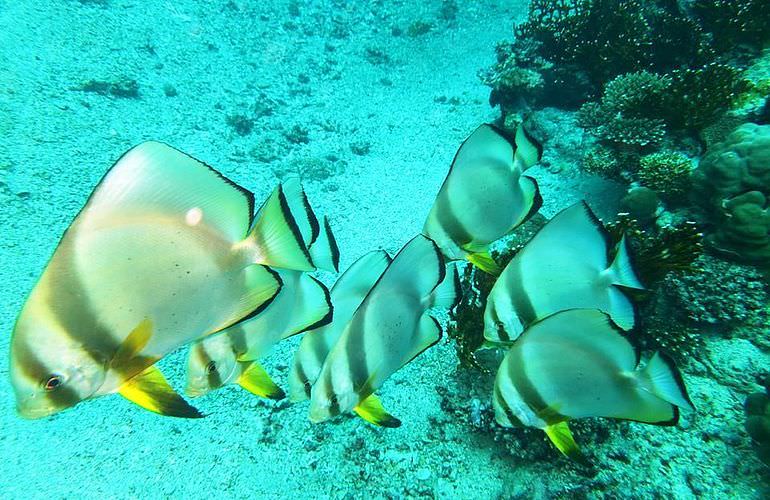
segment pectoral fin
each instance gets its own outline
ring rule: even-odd
[[[124,383],[119,389],[118,393],[130,401],[150,411],[161,415],[185,418],[201,418],[205,416],[183,399],[168,383],[160,371],[154,366],[150,366],[142,372]]]
[[[275,400],[279,400],[285,397],[284,391],[276,385],[264,369],[258,362],[254,361],[239,377],[237,383],[246,390],[258,396]]]
[[[137,358],[139,354],[149,341],[152,334],[152,322],[146,318],[132,330],[122,343],[115,354],[111,362],[111,367],[114,369],[124,370],[131,362]]]
[[[581,464],[586,466],[590,465],[588,461],[580,450],[573,437],[566,421],[563,421],[558,423],[547,426],[544,430],[547,435],[554,445],[567,457]]]
[[[483,271],[494,276],[498,276],[501,274],[502,270],[497,263],[496,263],[488,252],[484,252],[482,253],[472,253],[467,255],[466,259],[474,265]]]
[[[393,428],[400,427],[401,421],[387,412],[384,408],[380,400],[373,394],[372,394],[362,401],[353,409],[355,413],[365,420],[375,425],[384,427]]]

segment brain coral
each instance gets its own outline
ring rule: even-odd
[[[770,264],[770,213],[767,206],[767,199],[770,195],[770,125],[759,125],[747,123],[734,130],[725,141],[710,149],[694,173],[694,180],[698,201],[703,204],[711,221],[715,228],[708,239],[714,249],[742,261],[765,266]]]

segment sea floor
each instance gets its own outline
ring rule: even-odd
[[[693,362],[684,374],[699,413],[685,416],[676,429],[596,420],[576,427],[577,438],[595,464],[590,471],[571,464],[547,444],[541,432],[497,430],[487,417],[492,379],[459,367],[453,344],[444,341],[396,374],[380,391],[384,404],[404,422],[399,429],[379,429],[353,417],[315,426],[307,420],[307,404],[267,403],[231,386],[194,402],[209,416],[201,420],[166,419],[144,411],[116,395],[91,401],[43,421],[25,421],[16,416],[8,374],[8,342],[15,317],[60,237],[106,169],[129,147],[148,138],[164,141],[208,163],[263,199],[281,177],[300,172],[315,210],[330,217],[342,253],[342,269],[371,248],[394,252],[419,231],[459,144],[478,124],[498,117],[476,73],[494,61],[494,43],[510,36],[513,22],[526,16],[527,1],[458,1],[456,13],[444,7],[452,2],[241,1],[0,0],[0,290],[0,498],[369,498],[582,498],[763,498],[769,494],[767,473],[756,459],[743,427],[742,400],[758,387],[749,375],[770,361],[768,354],[741,338],[707,340],[707,363]],[[545,201],[542,212],[548,216],[584,197],[603,216],[614,214],[620,194],[618,186],[580,174],[571,160],[583,137],[554,110],[554,123],[563,126],[545,146],[551,160],[530,172],[538,178]],[[296,339],[278,346],[265,365],[283,387]],[[177,388],[183,384],[185,351],[164,358],[160,366]]]

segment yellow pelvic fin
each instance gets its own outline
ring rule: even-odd
[[[126,399],[152,412],[167,416],[187,418],[201,418],[205,416],[183,399],[169,384],[158,368],[149,365],[144,371],[127,381],[120,387],[118,392]]]
[[[276,385],[264,369],[258,362],[254,361],[239,377],[237,383],[246,390],[258,396],[275,400],[279,400],[285,397],[284,391]]]
[[[466,256],[466,259],[474,265],[483,271],[494,276],[498,276],[501,274],[502,270],[487,251],[482,253],[471,253]]]
[[[362,401],[353,409],[355,413],[365,420],[375,425],[385,427],[393,428],[400,427],[401,421],[387,412],[384,408],[380,400],[373,394],[372,394]]]
[[[124,371],[127,366],[138,357],[138,355],[147,344],[152,334],[152,323],[150,319],[144,318],[129,334],[124,340],[113,357],[111,364],[111,368]]]
[[[586,466],[590,465],[588,461],[580,450],[574,439],[566,421],[563,421],[558,423],[546,426],[544,430],[548,437],[553,443],[564,455],[577,462]]]

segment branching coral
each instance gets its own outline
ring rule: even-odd
[[[747,83],[734,68],[720,64],[710,64],[700,68],[676,70],[665,76],[645,71],[621,75],[607,83],[600,101],[586,103],[580,108],[579,115],[581,125],[591,130],[597,137],[617,147],[643,147],[660,142],[666,134],[667,129],[700,129],[715,121],[731,104],[740,92],[747,88]]]
[[[695,0],[691,9],[700,20],[703,26],[712,33],[715,42],[721,50],[730,50],[741,44],[746,44],[761,47],[765,42],[770,41],[770,10],[766,0]]]
[[[712,63],[701,67],[676,70],[671,73],[671,83],[666,89],[661,109],[664,110],[662,117],[672,129],[694,129],[698,130],[712,123],[724,113],[736,99],[739,94],[748,90],[749,84],[741,75],[740,71],[728,65],[717,63]]]
[[[689,191],[691,174],[693,167],[692,161],[686,156],[680,153],[669,151],[647,155],[641,158],[636,177],[642,185],[654,190],[663,198],[670,201],[682,200]]]
[[[669,0],[532,0],[528,20],[514,29],[515,42],[498,45],[498,63],[482,75],[483,82],[492,87],[491,103],[502,105],[503,113],[516,105],[518,99],[560,106],[575,107],[598,94],[606,82],[619,75],[644,70],[664,73],[682,67],[699,67],[714,58],[708,44],[708,37],[694,19]]]

